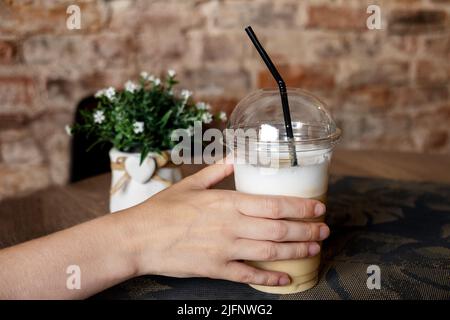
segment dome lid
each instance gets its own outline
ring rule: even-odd
[[[288,97],[295,143],[297,150],[314,150],[326,148],[331,148],[336,143],[340,136],[340,129],[336,125],[326,108],[325,104],[312,94],[302,90],[293,88],[288,88]],[[266,141],[271,141],[280,144],[288,144],[288,139],[286,133],[280,95],[278,89],[261,89],[251,93],[239,102],[230,117],[228,124],[228,129],[255,129],[257,132],[257,142]],[[277,128],[270,130],[273,134],[267,134],[267,128]],[[228,145],[232,141],[228,141]]]

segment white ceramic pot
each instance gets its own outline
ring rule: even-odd
[[[140,165],[140,153],[130,153],[122,152],[113,147],[109,153],[111,164],[112,177],[110,199],[110,212],[114,212],[128,208],[138,204],[142,202],[176,182],[182,179],[181,171],[179,167],[172,166],[168,165],[170,161],[158,154],[154,153],[150,153]]]

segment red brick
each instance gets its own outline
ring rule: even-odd
[[[32,104],[36,93],[36,89],[35,84],[33,79],[25,76],[0,76],[0,100],[2,103],[2,105],[9,105],[11,106],[19,104]]]
[[[62,101],[66,100],[71,100],[73,93],[73,88],[74,84],[67,80],[62,78],[51,78],[46,80],[46,88],[49,98],[53,100],[58,100]]]
[[[419,48],[419,36],[414,34],[412,35],[392,35],[387,38],[383,44],[379,43],[378,45],[381,47],[385,46],[386,47],[391,47],[400,53],[409,55],[417,53]]]
[[[195,1],[144,1],[126,0],[124,1],[108,1],[109,13],[109,18],[108,30],[115,32],[135,34],[141,34],[147,32],[155,32],[170,29],[173,31],[182,32],[192,28],[201,28],[207,19]]]
[[[413,127],[413,123],[411,117],[407,114],[392,114],[388,115],[384,114],[380,114],[379,116],[373,116],[368,117],[367,124],[368,127],[373,127],[373,132],[370,134],[365,134],[366,128],[363,128],[363,131],[361,135],[361,144],[362,148],[370,148],[386,150],[392,149],[400,151],[405,150],[409,150],[413,148],[414,142],[410,134]]]
[[[435,32],[445,30],[447,23],[447,16],[446,12],[442,10],[420,9],[413,9],[409,10],[401,9],[392,11],[389,16],[388,28],[389,32],[396,34],[411,34]]]
[[[195,27],[199,28],[203,26],[206,20],[205,16],[201,12],[193,1],[164,1],[160,2],[156,1],[142,1],[136,4],[134,8],[140,10],[131,18],[137,20],[138,24],[137,29],[137,33],[148,32],[154,32],[158,30],[165,30],[170,29],[182,32]]]
[[[308,20],[306,26],[310,28],[316,28],[338,30],[367,30],[366,21],[369,15],[366,13],[366,9],[364,7],[358,8],[354,8],[343,6],[313,5],[308,8]]]
[[[353,32],[349,33],[345,32],[335,32],[328,31],[324,32],[313,32],[318,35],[314,37],[306,44],[307,51],[312,51],[316,54],[318,58],[327,60],[331,58],[360,57],[374,57],[380,54],[386,47],[386,40],[382,33],[374,32]],[[294,43],[293,46],[296,47],[298,52],[299,44]]]
[[[342,103],[342,107],[349,107],[353,110],[366,110],[379,112],[380,110],[384,111],[392,106],[392,91],[390,87],[382,84],[376,84],[372,85],[366,85],[358,87],[352,87],[345,91],[341,93]]]
[[[408,86],[392,87],[391,91],[393,95],[392,104],[393,106],[404,107],[410,108],[411,107],[417,108],[422,106],[426,107],[430,104],[449,101],[450,97],[449,88],[443,84],[439,86]]]
[[[450,115],[450,104],[445,104],[440,107],[422,111],[415,114],[414,123],[414,132],[417,148],[421,151],[450,151],[449,131]]]
[[[424,110],[415,114],[415,124],[422,127],[431,128],[443,127],[448,128],[448,124],[450,123],[450,104],[444,104],[437,108],[432,109]]]
[[[73,114],[70,112],[57,112],[44,115],[32,123],[32,129],[33,135],[38,142],[45,155],[45,161],[49,166],[49,172],[52,183],[61,184],[67,183],[69,174],[71,138],[65,132],[64,127],[66,124],[70,124],[73,120]]]
[[[335,118],[339,127],[343,130],[342,146],[349,148],[365,149],[404,150],[410,150],[415,146],[409,133],[411,129],[412,122],[408,115],[391,115],[387,116],[383,113],[367,115],[367,111],[359,112],[352,110],[340,110],[335,113]]]
[[[194,91],[194,94],[200,96],[222,96],[226,95],[231,98],[241,97],[250,91],[250,76],[247,70],[240,68],[223,68],[216,66],[211,68],[191,69],[180,72],[179,79],[182,86]]]
[[[226,95],[224,96],[215,96],[217,97],[212,96],[210,97],[206,96],[202,97],[198,97],[198,100],[204,101],[210,104],[211,106],[212,112],[217,112],[222,111],[226,112],[228,116],[229,116],[234,109],[238,102],[238,98],[227,97]]]
[[[359,148],[367,150],[367,149],[376,150],[394,150],[398,152],[405,151],[409,151],[414,148],[414,142],[412,137],[406,131],[398,134],[392,134],[386,133],[385,135],[374,137],[365,137],[361,139]]]
[[[162,65],[173,65],[174,62],[182,60],[185,56],[189,57],[190,53],[186,49],[188,45],[186,35],[177,30],[169,29],[159,29],[156,30],[144,32],[136,37],[137,49],[137,56],[138,64],[145,67],[150,72],[159,72]]]
[[[277,67],[288,87],[294,87],[303,88],[311,90],[326,90],[334,88],[335,84],[334,73],[336,66],[332,64],[318,64],[314,65],[285,65]],[[266,68],[258,73],[258,87],[262,88],[269,87],[276,87],[277,85],[270,72]]]
[[[350,54],[352,50],[352,46],[368,47],[364,40],[360,39],[355,40],[342,33],[337,34],[329,33],[317,36],[308,41],[308,47],[315,55],[321,59],[326,59],[344,57],[349,54]],[[298,43],[291,43],[291,46],[298,52]]]
[[[18,166],[13,166],[13,167],[2,164],[0,164],[0,175],[2,178],[0,185],[0,199],[8,197],[14,197],[40,189],[47,187],[50,183],[50,180],[47,167],[43,164],[33,165],[26,164]]]
[[[435,59],[440,59],[439,58],[443,59],[447,61],[447,64],[450,60],[450,36],[447,34],[440,36],[436,37],[436,36],[431,37],[424,40],[424,51],[426,56],[431,56]]]
[[[242,30],[245,26],[250,25],[259,28],[279,28],[277,29],[291,28],[297,25],[297,11],[299,6],[298,1],[256,1],[237,0],[233,1],[220,1],[217,6],[210,5],[208,15],[212,17],[215,27],[227,29],[233,28]]]
[[[15,62],[16,58],[17,47],[15,42],[10,41],[0,40],[0,64],[9,64]]]
[[[0,113],[0,130],[4,130],[22,127],[29,123],[29,121],[28,117],[24,114],[4,114]]]
[[[70,36],[42,35],[30,37],[25,40],[23,44],[23,53],[24,59],[27,64],[39,64],[53,67],[46,70],[54,76],[69,77],[77,74],[119,67],[126,67],[132,65],[135,49],[134,40],[130,36],[117,34],[99,34],[97,35],[76,35]]]
[[[130,79],[137,79],[138,75],[134,69],[106,69],[102,71],[94,71],[85,75],[80,79],[76,83],[80,88],[85,93],[84,96],[93,95],[96,91],[106,87],[112,86],[113,87],[118,88],[122,87],[125,82]]]
[[[450,73],[450,67],[447,62],[447,65],[443,65],[437,62],[428,60],[422,60],[417,63],[416,78],[416,82],[421,85],[444,85],[449,82]]]
[[[409,82],[409,61],[401,61],[394,59],[387,59],[378,61],[366,60],[356,62],[352,60],[345,62],[348,64],[343,64],[341,73],[345,74],[342,83],[344,87],[358,87],[366,85],[379,84],[381,83],[393,85],[403,85]]]
[[[228,60],[234,60],[231,62],[236,63],[236,59],[242,58],[244,55],[244,51],[248,46],[247,39],[245,34],[231,34],[223,33],[225,34],[211,35],[205,35],[202,40],[203,44],[202,61],[212,62],[211,61],[220,63],[221,61]]]
[[[41,164],[43,161],[43,157],[37,145],[29,135],[25,139],[7,143],[2,143],[0,150],[1,150],[2,156],[4,163],[12,165],[25,164]]]
[[[447,130],[441,129],[435,130],[433,129],[427,133],[423,142],[423,147],[424,151],[438,151],[442,148],[446,147],[448,145],[449,139],[449,134]]]

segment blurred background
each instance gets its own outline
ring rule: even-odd
[[[194,91],[194,98],[207,100],[216,108],[231,112],[238,101],[248,93],[260,87],[273,87],[274,83],[242,28],[251,24],[279,68],[289,86],[303,88],[316,94],[326,103],[344,134],[339,148],[403,151],[427,153],[450,153],[450,104],[449,100],[450,56],[449,0],[335,0],[304,1],[286,0],[227,0],[219,1],[185,0],[108,0],[91,1],[37,0],[0,0],[0,199],[20,195],[55,184],[64,184],[69,182],[71,155],[71,138],[65,133],[64,125],[72,123],[79,102],[107,86],[121,87],[129,79],[135,80],[141,70],[160,75],[170,68],[177,70],[180,87]],[[369,30],[366,25],[367,7],[372,4],[380,5],[382,30]],[[71,30],[66,27],[67,7],[75,3],[81,8],[81,30]]]

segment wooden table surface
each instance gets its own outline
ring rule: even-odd
[[[109,173],[66,186],[54,186],[24,197],[0,201],[0,248],[6,247],[60,230],[102,215],[108,212],[108,203],[110,179]],[[407,153],[372,151],[359,151],[337,150],[334,155],[331,168],[331,174],[340,175],[375,177],[409,181],[429,181],[450,184],[450,155],[428,155]],[[203,166],[197,165],[186,165],[181,168],[185,176],[198,170]],[[231,176],[216,187],[221,188],[231,188],[235,187]]]

